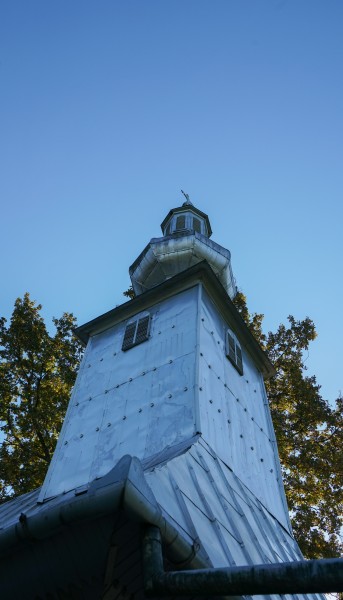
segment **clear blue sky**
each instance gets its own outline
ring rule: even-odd
[[[265,314],[266,329],[274,329],[292,313],[298,320],[310,315],[319,331],[307,357],[308,373],[316,375],[324,396],[332,401],[343,387],[342,362],[342,325],[343,53],[343,0],[58,0],[3,0],[0,6],[0,130],[1,268],[0,315],[10,316],[15,298],[29,291],[32,297],[43,304],[47,321],[66,310],[74,312],[80,324],[125,301],[121,292],[129,286],[128,268],[152,236],[160,235],[159,226],[169,209],[182,203],[181,188],[188,192],[194,204],[210,216],[214,240],[231,250],[233,267],[239,288],[247,295],[250,309]]]

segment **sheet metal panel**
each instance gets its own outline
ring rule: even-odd
[[[289,526],[288,517],[280,474],[279,462],[262,382],[261,374],[255,366],[246,348],[242,345],[244,372],[242,377],[226,357],[225,336],[230,323],[225,323],[205,291],[202,299],[200,329],[200,366],[199,389],[200,426],[203,437],[216,452],[233,470],[271,512],[282,522],[285,527]]]
[[[80,486],[106,474],[124,454],[136,455],[142,460],[161,451],[166,447],[190,438],[195,434],[194,399],[196,334],[197,330],[197,288],[194,287],[152,307],[150,311],[151,317],[150,339],[125,352],[121,350],[126,321],[90,338],[51,465],[40,496],[41,500]]]
[[[259,564],[263,562],[279,562],[301,558],[301,554],[295,540],[249,489],[236,476],[205,442],[200,439],[188,451],[145,473],[148,482],[161,507],[169,514],[182,530],[186,531],[191,537],[198,537],[214,567],[230,565]],[[184,510],[177,498],[176,488],[183,498]],[[170,484],[171,479],[175,485]]]

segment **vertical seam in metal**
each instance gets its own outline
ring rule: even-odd
[[[200,410],[199,378],[200,374],[200,338],[201,316],[202,290],[202,283],[198,283],[197,304],[197,313],[196,336],[195,361],[195,374],[194,397],[194,407],[195,429],[195,433],[201,433]]]

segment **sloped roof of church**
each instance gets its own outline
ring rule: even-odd
[[[186,444],[166,450],[142,464],[135,458],[123,457],[110,473],[83,490],[76,490],[58,496],[43,504],[37,504],[38,490],[0,506],[0,590],[6,598],[6,582],[11,580],[12,597],[50,597],[63,599],[72,589],[75,598],[90,599],[95,597],[114,598],[118,595],[143,600],[143,578],[140,549],[140,523],[158,518],[163,533],[171,526],[174,537],[197,549],[198,561],[197,566],[227,566],[294,561],[302,559],[300,551],[290,531],[281,525],[278,521],[198,435]],[[114,593],[105,595],[106,587]],[[307,599],[302,595],[297,595],[298,600]],[[314,593],[310,598],[319,599]]]

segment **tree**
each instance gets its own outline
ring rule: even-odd
[[[343,550],[340,534],[343,523],[343,465],[342,458],[343,436],[343,400],[340,396],[333,406],[323,399],[315,377],[306,375],[303,353],[308,350],[309,343],[316,338],[315,326],[309,317],[297,322],[292,315],[288,317],[288,325],[281,324],[275,333],[264,334],[262,330],[263,314],[249,314],[245,296],[239,292],[234,301],[238,310],[252,332],[266,351],[276,369],[276,374],[266,384],[276,436],[294,534],[306,558],[338,556]]]
[[[55,334],[49,335],[40,312],[41,306],[34,303],[27,292],[23,299],[16,300],[9,327],[5,318],[0,318],[0,428],[2,441],[0,451],[0,502],[31,490],[41,485],[50,462],[65,413],[81,356],[81,346],[72,333],[77,321],[71,313],[64,313],[60,319],[54,318]]]

